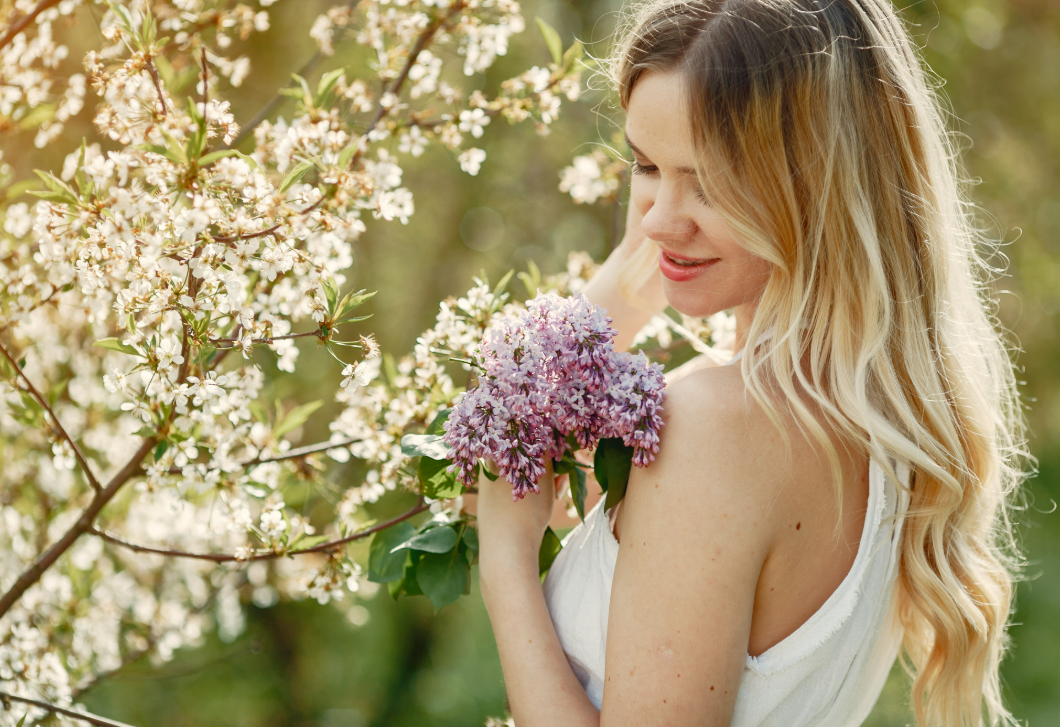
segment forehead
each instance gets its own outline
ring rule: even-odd
[[[686,107],[686,94],[683,76],[677,72],[653,72],[642,75],[634,87],[627,106],[626,121],[626,135],[633,152],[659,166],[686,167],[679,171],[692,171],[689,164],[694,158],[695,150]]]

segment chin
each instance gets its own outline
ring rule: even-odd
[[[664,280],[663,290],[668,304],[678,312],[691,317],[704,318],[733,307],[721,296],[706,292],[701,289],[693,289],[688,283],[676,284]]]

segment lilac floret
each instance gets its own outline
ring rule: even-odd
[[[569,450],[568,437],[572,437],[582,448],[594,448],[601,438],[616,437],[634,449],[633,464],[646,467],[658,452],[664,384],[661,365],[651,363],[643,356],[614,351],[614,332],[604,311],[579,294],[565,298],[546,293],[528,302],[525,312],[498,321],[485,335],[477,352],[480,385],[457,402],[445,426],[444,441],[450,446],[451,471],[468,487],[475,483],[478,459],[491,459],[512,487],[514,500],[536,491],[547,460],[560,458]]]

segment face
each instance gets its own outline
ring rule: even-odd
[[[698,183],[695,171],[695,150],[690,123],[683,109],[685,94],[680,73],[648,72],[637,81],[628,104],[626,126],[627,140],[634,157],[631,203],[642,217],[642,232],[660,247],[659,267],[667,300],[678,311],[691,316],[707,316],[722,310],[735,309],[737,321],[749,323],[769,276],[771,264],[747,251],[737,242],[722,215],[707,202]]]

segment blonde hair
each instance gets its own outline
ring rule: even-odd
[[[938,96],[929,83],[904,26],[887,0],[657,0],[637,5],[629,15],[607,68],[624,108],[642,73],[678,71],[683,74],[703,190],[746,248],[774,265],[747,339],[753,341],[772,325],[776,334],[767,350],[747,350],[741,365],[748,390],[777,423],[780,403],[827,453],[841,498],[840,461],[828,431],[874,458],[901,487],[890,457],[910,467],[910,502],[903,530],[897,598],[916,718],[923,727],[979,726],[1014,722],[1002,700],[999,673],[1019,557],[1008,512],[1023,477],[1023,424],[1012,364],[993,314],[994,301],[987,290],[989,241],[976,228]]]

